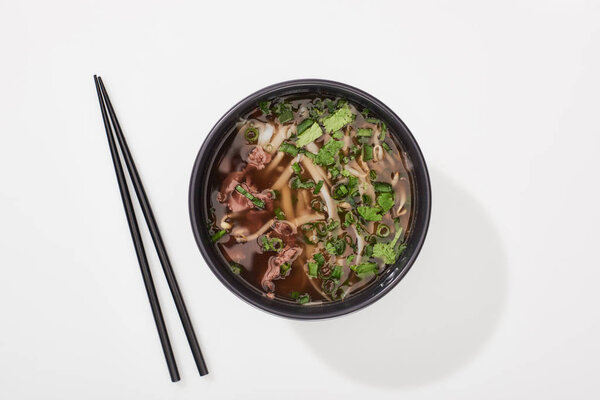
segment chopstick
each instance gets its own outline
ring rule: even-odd
[[[208,370],[200,349],[186,306],[173,270],[163,241],[147,196],[137,169],[105,87],[101,78],[99,76],[97,79],[113,125],[128,171],[139,201],[155,247],[173,298],[191,350],[194,359],[198,370],[201,376],[208,374]]]
[[[162,347],[170,374],[171,380],[174,382],[181,380],[179,374],[162,313],[147,260],[139,228],[131,200],[130,194],[120,161],[119,155],[110,125],[107,114],[98,79],[94,76],[98,97],[114,167],[117,178],[122,200],[125,210],[128,224],[136,252],[142,275]]]

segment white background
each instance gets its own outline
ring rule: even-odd
[[[427,2],[325,1],[166,2],[142,1],[0,1],[0,399],[355,399],[367,397],[382,399],[590,399],[600,397],[600,261],[600,113],[600,3],[580,1]],[[223,113],[247,94],[281,80],[306,77],[334,79],[362,88],[381,99],[400,115],[418,139],[430,168],[434,199],[430,234],[415,267],[393,291],[375,305],[347,317],[321,322],[297,322],[274,317],[243,303],[221,285],[205,265],[192,236],[187,207],[188,182],[194,158],[208,131]],[[170,383],[120,201],[92,78],[95,72],[104,78],[144,180],[211,371],[207,378],[198,376],[156,258],[151,260],[183,380],[177,384]]]

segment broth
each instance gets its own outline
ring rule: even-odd
[[[395,262],[404,249],[412,214],[411,201],[413,195],[410,161],[383,121],[368,111],[343,99],[305,95],[288,96],[261,103],[232,128],[209,173],[210,208],[208,225],[213,242],[230,266],[232,273],[269,297],[306,304],[341,300],[374,283],[384,269]]]

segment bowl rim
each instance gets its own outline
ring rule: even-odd
[[[373,96],[357,88],[340,82],[321,79],[297,79],[276,83],[265,87],[245,97],[229,109],[216,123],[205,138],[198,152],[193,167],[189,187],[188,203],[193,234],[204,260],[218,280],[233,293],[247,303],[266,312],[282,317],[300,320],[307,320],[333,318],[363,309],[377,301],[393,289],[409,271],[419,255],[427,235],[431,214],[431,188],[430,179],[426,163],[419,146],[411,132],[401,119],[385,104]],[[212,254],[208,249],[214,245],[204,239],[208,238],[206,230],[198,222],[198,217],[204,204],[198,197],[196,187],[202,180],[203,174],[208,181],[208,171],[200,169],[207,157],[211,157],[211,145],[216,140],[226,140],[215,138],[227,130],[227,124],[246,107],[256,104],[263,99],[304,92],[309,93],[319,92],[314,87],[322,88],[324,92],[344,93],[340,96],[359,98],[363,103],[369,103],[379,109],[378,116],[389,124],[391,120],[400,127],[402,132],[389,130],[405,147],[408,143],[413,154],[409,158],[413,165],[413,174],[420,172],[421,183],[416,191],[419,205],[418,209],[422,209],[409,238],[414,247],[408,257],[401,258],[393,265],[388,266],[382,274],[387,274],[387,279],[370,286],[345,300],[309,306],[299,306],[271,300],[266,303],[265,296],[249,290],[242,290],[243,285],[225,267],[221,260],[216,260],[214,248]],[[363,292],[369,292],[375,285],[381,288],[373,293],[356,300]]]

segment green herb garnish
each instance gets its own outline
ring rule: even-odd
[[[372,137],[373,133],[372,129],[368,128],[360,128],[357,133],[357,137]]]
[[[356,265],[351,266],[350,268],[361,278],[369,274],[377,274],[378,272],[378,267],[376,263],[370,262],[363,262],[363,263]]]
[[[274,210],[275,215],[278,220],[284,220],[286,219],[285,215],[281,209],[279,207]]]
[[[397,249],[395,249],[395,245],[400,237],[403,229],[396,224],[396,233],[393,239],[390,243],[376,243],[373,247],[373,256],[381,259],[387,264],[393,264],[401,253],[406,247],[402,245]]]
[[[358,206],[357,209],[358,213],[361,217],[367,221],[380,221],[382,220],[382,216],[380,213],[381,210],[377,207],[363,206]]]
[[[363,147],[363,160],[365,161],[369,161],[373,159],[373,147],[370,145],[365,144]]]
[[[264,251],[274,251],[278,252],[282,250],[283,248],[283,243],[282,239],[278,238],[270,238],[266,236],[262,236],[261,238],[262,246]]]
[[[258,103],[259,107],[263,113],[263,114],[268,115],[271,113],[270,108],[270,101],[262,101]]]
[[[295,156],[298,154],[299,150],[297,147],[292,144],[288,143],[282,143],[279,148],[279,151],[281,151],[289,154],[293,156]]]
[[[326,251],[330,254],[339,256],[343,254],[346,248],[346,243],[344,239],[339,237],[337,238],[332,238],[327,241],[326,246]]]
[[[250,143],[256,143],[258,139],[259,135],[259,131],[258,128],[252,126],[247,128],[244,134],[245,139]]]
[[[308,275],[311,277],[317,277],[318,268],[318,264],[315,262],[309,262],[308,265]]]
[[[223,230],[218,231],[218,232],[211,236],[211,240],[214,244],[216,242],[224,236],[227,232],[227,231],[223,229]]]
[[[320,191],[325,181],[321,180],[316,184],[314,191],[313,189],[313,194],[317,195]]]
[[[291,121],[294,117],[291,106],[291,105],[288,104],[283,102],[276,105],[275,104],[274,110],[281,124]]]
[[[241,265],[233,262],[232,262],[230,263],[229,264],[230,269],[234,274],[238,275],[241,273],[242,269]]]
[[[292,190],[293,189],[314,189],[316,185],[312,179],[307,179],[309,180],[304,181],[298,176],[294,176],[290,181]]]
[[[312,119],[308,118],[298,124],[297,129],[297,135],[299,135],[302,133],[311,126],[314,122]]]
[[[336,131],[340,129],[354,120],[355,116],[352,112],[347,104],[345,105],[327,117],[323,118],[323,124],[327,133],[331,133]]]
[[[380,193],[377,197],[377,204],[380,206],[384,213],[388,211],[394,206],[394,202],[393,193]]]
[[[292,168],[295,173],[297,174],[301,174],[302,170],[302,169],[299,163],[297,162],[296,162],[292,164]]]
[[[328,140],[321,148],[316,156],[314,162],[319,165],[326,166],[331,165],[335,163],[335,158],[343,146],[343,142],[336,140]]]
[[[236,190],[247,198],[257,207],[261,209],[264,209],[265,205],[264,201],[260,199],[259,199],[244,189],[241,185],[237,185],[235,188]]]
[[[298,137],[296,144],[297,147],[302,147],[312,142],[322,136],[323,132],[319,124],[315,122],[307,129],[301,134]]]
[[[373,182],[372,184],[376,192],[385,193],[392,193],[392,188],[391,184],[383,182]]]

